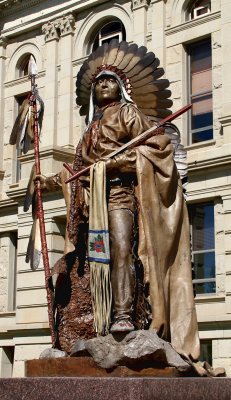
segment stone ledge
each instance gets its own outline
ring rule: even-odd
[[[226,400],[230,399],[231,387],[231,379],[227,378],[85,378],[58,378],[17,378],[11,379],[1,378],[0,385],[1,400],[16,400],[20,399],[41,400],[47,399],[52,400],[76,400],[77,398],[81,400],[135,400],[133,399],[142,400],[195,400],[199,399],[208,400]]]

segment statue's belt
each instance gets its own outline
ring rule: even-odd
[[[134,178],[132,177],[133,178],[126,176],[120,176],[122,177],[117,177],[113,179],[108,179],[108,184],[110,187],[119,186],[128,187],[132,187],[134,184]]]

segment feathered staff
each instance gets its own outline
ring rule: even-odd
[[[31,82],[31,91],[27,98],[23,102],[11,133],[10,140],[10,144],[16,144],[18,149],[25,153],[34,145],[34,151],[35,163],[32,169],[24,202],[24,211],[28,211],[32,202],[32,207],[33,223],[26,256],[26,262],[29,262],[33,270],[39,267],[40,256],[42,251],[45,276],[45,283],[47,294],[49,324],[51,331],[52,346],[54,347],[55,341],[52,307],[53,301],[53,293],[50,287],[50,270],[46,238],[43,205],[42,198],[41,183],[39,179],[35,179],[35,177],[41,175],[39,147],[39,131],[41,130],[44,107],[43,101],[38,94],[37,86],[35,83],[35,78],[37,74],[37,68],[34,57],[31,55],[28,68],[28,72]]]

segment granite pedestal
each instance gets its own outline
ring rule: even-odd
[[[168,400],[230,400],[231,396],[231,379],[227,378],[130,378],[126,377],[122,378],[116,377],[102,378],[85,378],[87,377],[65,378],[57,377],[55,378],[26,378],[0,379],[0,400],[7,400],[78,400]]]

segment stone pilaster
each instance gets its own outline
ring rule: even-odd
[[[225,257],[223,265],[225,276],[225,310],[226,314],[231,314],[231,227],[231,195],[230,193],[222,197],[224,198],[223,199],[224,217],[224,223],[223,227],[224,231],[224,251]]]
[[[150,1],[146,0],[132,0],[132,4],[133,16],[134,20],[133,21],[134,25],[133,34],[133,40],[135,44],[136,42],[139,46],[147,44],[146,43],[147,25],[147,12]]]
[[[222,108],[221,123],[223,128],[224,142],[227,143],[231,143],[231,122],[230,124],[231,116],[231,81],[230,77],[231,65],[231,42],[230,38],[231,22],[231,2],[228,0],[221,0],[221,31],[222,53],[222,76],[223,80],[222,85]]]
[[[160,65],[164,67],[166,63],[165,58],[165,36],[164,32],[165,24],[165,4],[163,0],[152,0],[150,5],[152,12],[152,48],[155,52],[157,56],[160,60]]]
[[[0,155],[0,196],[2,191],[2,187],[1,183],[3,179],[4,174],[3,167],[4,141],[3,143],[4,133],[4,102],[4,90],[5,70],[6,54],[7,40],[4,36],[0,36],[0,116],[1,114],[0,123],[0,150],[1,148]]]
[[[44,99],[46,110],[43,127],[43,131],[45,134],[43,135],[42,144],[44,146],[52,146],[56,144],[57,140],[57,123],[58,115],[57,111],[58,91],[58,48],[59,32],[57,29],[55,21],[49,22],[42,26],[42,30],[45,36],[46,48],[46,62],[45,67],[46,71],[45,86],[45,92]]]
[[[59,45],[60,53],[60,69],[59,78],[60,82],[59,89],[59,99],[58,110],[59,114],[58,131],[57,144],[60,146],[71,147],[73,144],[73,92],[74,88],[73,75],[72,65],[73,53],[73,38],[75,26],[75,20],[72,14],[70,14],[61,18],[57,21],[57,25],[60,31],[60,47]]]

